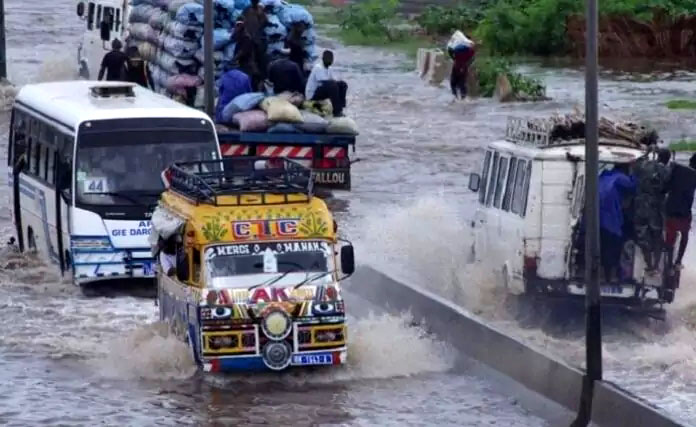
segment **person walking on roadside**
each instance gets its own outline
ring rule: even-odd
[[[318,100],[329,99],[333,107],[334,116],[340,117],[346,105],[347,84],[343,81],[337,80],[330,68],[334,61],[333,51],[325,50],[322,56],[322,61],[314,66],[309,76],[305,90],[306,100]]]
[[[668,254],[673,254],[677,236],[677,232],[680,236],[680,242],[677,255],[672,264],[675,269],[682,269],[682,260],[688,243],[688,239],[692,218],[692,209],[696,187],[696,153],[690,157],[689,166],[685,166],[675,163],[672,166],[669,180],[666,186],[667,194],[667,198],[665,206],[665,213],[666,217],[665,226],[665,244]]]
[[[619,267],[621,255],[625,241],[624,230],[624,222],[623,201],[625,197],[633,193],[636,187],[635,180],[628,175],[628,164],[616,164],[613,169],[603,171],[598,180],[600,221],[600,236],[601,262],[604,272],[606,282],[612,282],[614,270],[618,270],[617,279],[622,279],[622,273]]]
[[[126,63],[128,59],[127,55],[121,51],[122,47],[122,43],[118,39],[114,39],[111,44],[112,50],[106,54],[103,58],[98,76],[98,80],[103,80],[106,73],[106,81],[121,81],[125,79],[126,73]]]
[[[126,63],[126,80],[130,82],[135,83],[145,88],[151,89],[153,80],[147,63],[141,56],[137,47],[132,45],[127,51],[127,55],[128,59]]]
[[[664,245],[663,236],[665,191],[669,178],[669,170],[667,166],[671,157],[669,150],[663,149],[658,149],[657,160],[650,159],[650,154],[656,149],[652,145],[647,154],[637,160],[634,170],[634,176],[637,187],[634,202],[634,223],[636,243],[642,250],[646,265],[646,273],[653,275],[657,270]]]

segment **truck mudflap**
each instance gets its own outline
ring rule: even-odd
[[[349,156],[351,148],[355,151],[355,136],[349,135],[309,134],[284,134],[225,132],[218,131],[218,135],[223,157],[257,156],[268,157],[288,158],[312,169],[314,173],[315,185],[320,188],[340,190],[351,190],[351,160]]]

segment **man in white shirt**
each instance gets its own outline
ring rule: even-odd
[[[307,100],[317,100],[330,99],[333,107],[334,116],[341,116],[346,104],[347,83],[337,80],[330,69],[334,60],[333,51],[327,50],[323,52],[321,63],[317,63],[313,68],[311,72],[306,85],[305,94]]]

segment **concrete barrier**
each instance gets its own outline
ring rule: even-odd
[[[438,49],[431,49],[419,48],[417,55],[416,70],[421,78],[429,84],[436,86],[440,85],[449,77],[451,70],[452,62],[442,50]]]
[[[416,321],[423,321],[429,330],[462,352],[515,380],[529,389],[542,395],[573,411],[577,411],[584,373],[509,336],[439,296],[410,284],[399,282],[370,267],[360,267],[347,285],[351,291],[391,312],[409,311]],[[603,382],[596,385],[593,409],[593,422],[600,426],[623,427],[671,427],[680,425],[659,410],[614,385]]]

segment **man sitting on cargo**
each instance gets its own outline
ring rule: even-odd
[[[336,79],[330,68],[333,64],[334,58],[333,52],[329,50],[324,50],[322,57],[322,61],[314,66],[307,81],[305,92],[307,100],[317,100],[330,99],[333,107],[334,116],[338,117],[342,116],[342,112],[346,105],[347,83]]]
[[[618,268],[618,278],[622,279],[622,273],[619,267],[622,250],[625,242],[624,229],[623,198],[635,190],[636,185],[634,179],[628,175],[628,164],[616,164],[613,169],[603,171],[598,180],[600,220],[600,238],[601,260],[606,282],[612,281],[614,270]]]
[[[665,244],[669,254],[673,254],[678,232],[680,235],[680,242],[677,256],[673,263],[675,269],[682,269],[681,263],[687,246],[692,218],[691,212],[694,199],[694,193],[696,190],[696,153],[690,158],[689,167],[674,163],[671,169],[670,178],[666,186],[668,192],[665,210],[666,217],[665,226]]]
[[[634,222],[636,242],[642,250],[646,265],[646,274],[656,274],[664,244],[662,235],[664,220],[663,207],[667,183],[669,179],[669,170],[667,166],[671,157],[670,151],[665,149],[658,150],[658,159],[654,160],[649,157],[654,150],[652,145],[647,154],[637,160],[634,171],[637,188],[634,202],[635,210]]]
[[[223,120],[222,113],[225,107],[229,103],[238,96],[252,91],[251,81],[249,76],[243,72],[237,69],[232,69],[224,74],[219,81],[218,90],[219,95],[216,107],[216,121],[221,123]]]
[[[291,92],[304,93],[305,88],[304,79],[301,69],[296,63],[289,59],[278,59],[270,64],[268,72],[268,79],[273,86],[273,90],[276,95],[284,92]]]

